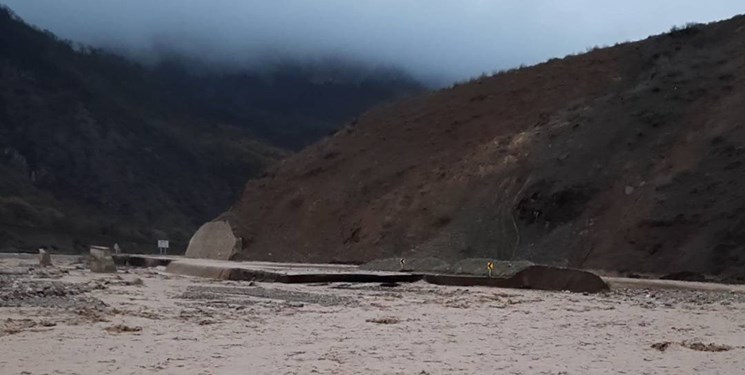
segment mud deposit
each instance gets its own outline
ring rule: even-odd
[[[295,285],[207,280],[166,274],[162,269],[124,269],[109,275],[94,275],[68,259],[54,259],[55,268],[38,269],[33,259],[0,258],[0,366],[3,374],[379,374],[578,374],[621,373],[632,374],[745,373],[745,295],[733,293],[676,290],[624,289],[590,295],[477,287],[462,288],[425,284],[315,284]]]

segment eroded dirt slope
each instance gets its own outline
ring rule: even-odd
[[[360,262],[388,256],[434,256],[447,260],[475,257],[522,259],[581,267],[640,272],[703,272],[735,278],[745,275],[745,99],[745,17],[738,17],[725,22],[689,28],[664,35],[493,76],[371,111],[333,136],[284,161],[260,179],[248,182],[241,200],[220,218],[229,218],[244,245],[237,258],[303,261]]]

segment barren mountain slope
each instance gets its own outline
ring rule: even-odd
[[[686,270],[732,276],[745,275],[745,40],[745,16],[720,23],[691,27],[668,34],[493,76],[371,111],[333,136],[284,161],[260,179],[248,182],[241,200],[218,219],[230,221],[243,247],[233,258],[308,261],[360,262],[388,256],[436,256],[450,261],[468,257],[518,259],[624,271],[672,272]]]

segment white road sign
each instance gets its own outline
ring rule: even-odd
[[[169,246],[169,241],[167,240],[158,240],[158,246],[159,254],[164,255],[165,255],[167,250]]]

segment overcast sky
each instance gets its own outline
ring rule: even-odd
[[[692,22],[706,22],[728,18],[745,12],[745,0],[636,0],[614,1],[587,0],[190,0],[0,0],[28,22],[49,30],[64,38],[101,47],[113,47],[144,57],[160,46],[217,62],[248,64],[284,56],[315,59],[333,55],[379,64],[399,66],[421,78],[436,78],[446,81],[460,80],[524,63],[530,64],[584,50],[588,47],[638,39],[666,31],[672,26]]]

